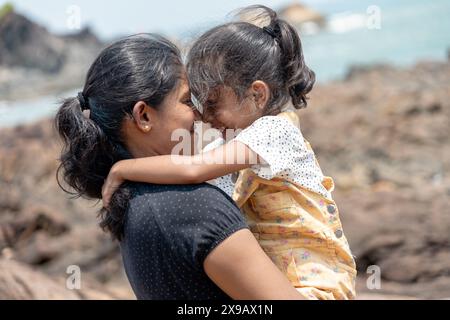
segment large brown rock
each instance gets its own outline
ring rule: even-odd
[[[0,95],[3,100],[21,99],[68,90],[76,87],[80,87],[90,64],[104,46],[88,27],[73,34],[61,36],[50,33],[47,29],[13,10],[7,10],[0,19]]]
[[[107,300],[118,299],[123,298],[124,293],[117,290],[114,292],[105,292],[105,290],[100,290],[89,285],[81,285],[80,289],[75,288],[69,289],[66,284],[66,279],[62,278],[55,279],[48,276],[41,272],[35,270],[24,264],[15,261],[0,258],[0,300],[79,300],[84,299]]]
[[[297,2],[294,2],[280,9],[279,12],[280,16],[291,24],[298,27],[305,23],[312,22],[322,26],[325,24],[325,17],[318,12]]]
[[[43,300],[55,299],[72,300],[80,299],[80,297],[72,291],[68,290],[64,286],[45,275],[33,270],[25,265],[12,261],[0,259],[0,300],[28,300],[32,299]]]
[[[130,299],[134,297],[127,282],[123,269],[118,245],[98,227],[97,214],[99,207],[96,203],[80,199],[75,200],[61,190],[56,182],[55,174],[58,163],[57,158],[61,150],[50,119],[35,124],[0,130],[0,257],[11,258],[31,266],[52,279],[59,279],[65,277],[68,266],[74,265],[79,266],[89,286],[98,288],[90,292],[99,298],[103,293],[109,297]],[[82,290],[80,297],[87,297],[86,290]],[[116,293],[111,296],[109,289]]]

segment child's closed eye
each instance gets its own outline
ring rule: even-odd
[[[196,109],[196,107],[192,101],[193,100],[190,99],[183,101],[183,104],[185,104],[189,106],[193,109]]]

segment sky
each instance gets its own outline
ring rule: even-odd
[[[46,26],[49,30],[59,33],[65,33],[77,30],[68,28],[68,22],[74,5],[80,10],[80,16],[81,26],[90,25],[99,36],[106,39],[124,35],[142,32],[159,32],[169,36],[188,36],[200,29],[205,29],[212,25],[223,21],[228,13],[238,8],[253,4],[263,4],[276,9],[293,2],[292,0],[251,1],[245,0],[222,0],[218,1],[210,0],[157,0],[129,0],[125,1],[97,0],[41,0],[37,1],[25,0],[0,0],[0,5],[9,2],[13,3],[17,11],[23,13],[37,22]],[[335,3],[343,0],[303,0],[302,3],[325,8]]]

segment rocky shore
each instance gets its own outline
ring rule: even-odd
[[[335,197],[340,208],[345,229],[355,255],[361,279],[359,293],[407,295],[422,298],[439,298],[450,297],[450,105],[450,63],[424,62],[406,70],[400,70],[387,66],[378,66],[366,68],[355,68],[344,81],[316,88],[311,98],[311,108],[303,112],[303,126],[305,135],[311,142],[325,173],[334,176],[337,186]],[[381,268],[382,290],[368,291],[365,284],[366,270],[369,265],[377,265]]]
[[[0,299],[10,297],[15,294],[1,289],[13,280],[24,286],[35,286],[17,279],[22,279],[22,270],[28,274],[40,273],[37,278],[44,281],[43,287],[51,281],[59,281],[61,287],[60,294],[66,293],[69,298],[75,295],[85,296],[85,292],[95,292],[95,287],[102,296],[113,298],[117,297],[124,298],[132,297],[123,273],[117,245],[97,227],[96,214],[98,207],[94,204],[81,199],[73,200],[63,193],[56,184],[55,175],[60,148],[54,132],[51,119],[31,125],[2,130],[0,136],[0,275],[6,275],[12,272],[15,276],[7,278],[0,276]],[[81,281],[83,289],[74,293],[65,289],[65,283],[67,268],[72,265],[80,266],[82,274]],[[6,262],[10,260],[21,262],[21,269],[16,269],[16,263]],[[111,291],[107,288],[111,285]]]
[[[356,257],[359,272],[358,291],[360,298],[450,298],[450,227],[450,93],[447,86],[450,81],[450,63],[425,62],[408,69],[398,69],[386,66],[353,69],[345,80],[316,87],[310,99],[309,108],[301,111],[303,131],[315,150],[325,173],[334,177],[336,184],[335,198],[339,206],[347,236]],[[113,242],[98,228],[96,218],[97,204],[80,199],[72,200],[60,190],[55,181],[59,145],[50,119],[35,124],[0,130],[0,298],[60,298],[77,299],[102,298],[134,298],[124,274],[117,244]],[[78,265],[82,272],[82,290],[72,291],[65,289],[66,270],[69,265]],[[367,269],[371,265],[378,265],[381,271],[381,290],[369,290],[366,285]],[[30,282],[41,285],[40,290],[26,289]]]

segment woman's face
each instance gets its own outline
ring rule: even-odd
[[[170,93],[159,107],[156,113],[156,118],[152,127],[152,136],[148,139],[153,139],[158,154],[171,154],[173,150],[180,142],[187,143],[193,147],[194,133],[194,122],[200,119],[198,112],[194,112],[191,100],[191,96],[187,80],[184,77],[179,83],[178,87]]]
[[[161,104],[156,108],[149,106],[143,102],[139,102],[134,109],[132,118],[125,122],[124,131],[124,136],[128,150],[130,151],[135,158],[172,154],[175,147],[182,143],[182,150],[176,154],[188,154],[193,152],[194,148],[194,122],[201,119],[198,111],[194,112],[191,100],[191,96],[187,80],[184,76],[179,82],[177,86],[169,93]]]

